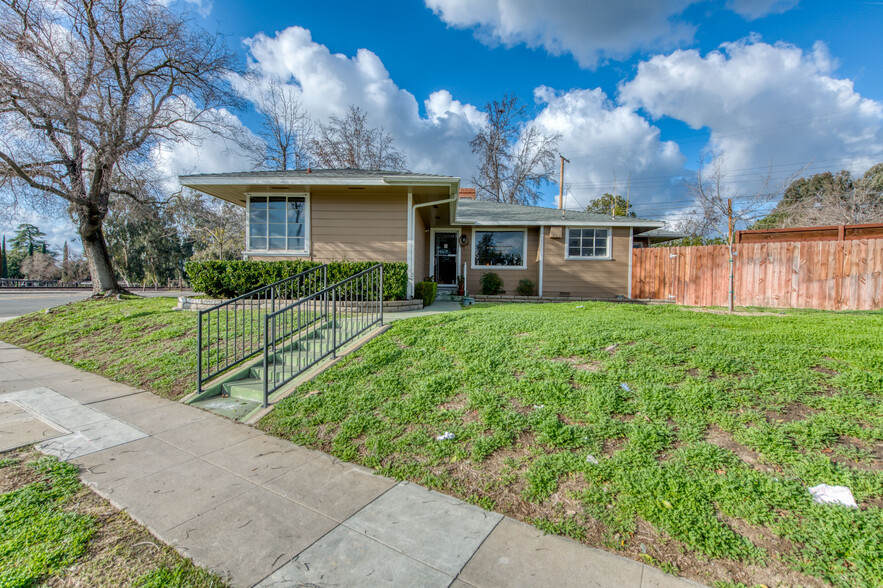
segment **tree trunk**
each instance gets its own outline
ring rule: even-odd
[[[120,287],[115,275],[103,232],[102,226],[103,216],[96,211],[79,213],[79,233],[82,240],[92,282],[93,297],[121,294],[130,292]]]

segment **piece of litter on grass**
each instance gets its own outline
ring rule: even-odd
[[[536,404],[532,407],[535,409],[540,409],[544,408],[544,405],[542,404]]]
[[[615,351],[618,346],[618,344],[613,344],[605,348],[605,351],[612,353]]]
[[[586,460],[589,463],[595,464],[599,464],[599,462],[596,457],[591,454],[588,454]]]
[[[627,383],[621,383],[620,386],[624,391],[631,392],[631,390]]]
[[[844,486],[832,486],[825,484],[821,484],[808,489],[815,502],[822,504],[837,504],[853,508],[857,508],[858,506],[850,489]]]
[[[436,440],[439,441],[451,440],[455,439],[455,435],[451,432],[447,431],[445,433],[436,437]]]
[[[584,306],[582,305],[578,305],[580,306],[576,306],[576,308],[584,308]]]

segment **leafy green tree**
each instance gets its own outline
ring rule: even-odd
[[[13,252],[32,255],[36,249],[42,249],[46,246],[45,235],[37,226],[30,224],[24,223],[19,225],[14,236],[10,242]]]
[[[634,218],[636,215],[631,209],[631,203],[626,200],[623,196],[606,193],[602,196],[590,201],[586,208],[586,212],[616,216],[625,216]]]

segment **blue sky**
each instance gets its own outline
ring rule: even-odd
[[[567,168],[568,207],[578,207],[631,178],[632,198],[641,216],[673,218],[690,205],[683,181],[695,174],[700,152],[711,149],[727,159],[729,187],[738,198],[755,191],[764,172],[782,184],[792,176],[845,168],[861,174],[871,164],[883,160],[883,80],[878,39],[883,19],[883,2],[769,0],[673,1],[633,0],[572,2],[568,0],[428,0],[424,2],[237,2],[229,0],[178,1],[177,8],[196,11],[195,19],[207,29],[225,34],[231,49],[262,79],[277,77],[296,88],[314,119],[321,121],[355,103],[367,111],[372,123],[386,127],[406,154],[413,171],[460,175],[467,185],[474,164],[467,143],[480,124],[484,104],[511,91],[529,106],[532,123],[562,135],[560,151],[573,162]],[[232,171],[244,161],[230,146],[209,138],[199,146],[170,145],[155,158],[171,179],[177,173]],[[67,222],[41,220],[57,245],[74,234]],[[256,128],[256,115],[248,111],[229,114],[246,128]],[[557,186],[549,185],[544,205],[553,206]]]

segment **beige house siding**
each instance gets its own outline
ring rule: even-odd
[[[539,266],[538,262],[539,228],[535,227],[527,227],[527,242],[526,263],[527,269],[521,270],[498,268],[472,268],[473,242],[473,233],[470,227],[462,229],[469,237],[470,244],[464,248],[465,259],[462,259],[468,263],[466,287],[469,293],[476,294],[480,293],[480,280],[483,273],[494,272],[501,277],[506,294],[515,294],[519,281],[523,279],[530,279],[534,285],[534,293],[537,293],[539,285]],[[521,230],[525,227],[500,227],[494,226],[493,229],[502,229]]]
[[[415,215],[414,240],[414,276],[415,282],[423,281],[428,274],[429,269],[428,260],[428,245],[429,235],[426,231],[426,225],[419,211]]]
[[[308,259],[321,262],[344,260],[353,261],[406,261],[407,249],[407,196],[401,193],[377,194],[372,195],[323,193],[310,195],[310,253],[306,256],[251,255],[252,259],[264,260],[283,259]]]
[[[546,227],[544,231],[544,277],[543,292],[544,296],[555,297],[566,291],[572,297],[586,297],[609,298],[628,295],[629,263],[631,252],[629,245],[630,228],[614,227],[612,234],[612,260],[565,260],[566,242],[566,230],[562,232],[561,238],[554,239],[549,236],[550,228]]]

